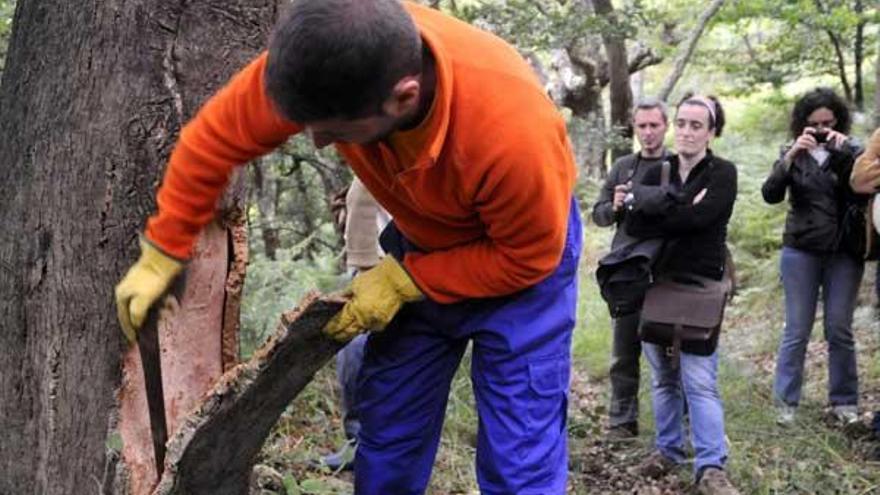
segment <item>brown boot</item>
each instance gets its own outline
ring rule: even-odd
[[[732,484],[727,477],[725,471],[714,467],[709,467],[704,470],[698,484],[697,489],[698,493],[702,495],[739,495],[740,493]]]
[[[638,465],[631,469],[631,474],[642,477],[656,479],[663,477],[673,471],[678,465],[671,459],[662,454],[659,450],[655,450],[641,461]]]
[[[609,427],[606,431],[605,436],[605,440],[613,442],[618,441],[632,440],[638,437],[638,423],[634,422],[631,422]]]

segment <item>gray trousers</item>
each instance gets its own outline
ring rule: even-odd
[[[337,377],[341,391],[343,422],[346,438],[352,440],[356,439],[360,429],[360,423],[356,401],[357,381],[363,361],[364,348],[367,340],[367,334],[361,334],[356,337],[337,353],[336,359],[337,371]]]
[[[639,364],[641,352],[641,344],[638,334],[639,313],[634,313],[613,320],[613,339],[610,371],[611,393],[611,402],[609,410],[609,425],[613,427],[638,421],[638,400],[640,369]]]

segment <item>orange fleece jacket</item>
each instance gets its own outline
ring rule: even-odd
[[[418,286],[434,301],[448,303],[470,298],[504,296],[528,287],[547,277],[559,263],[565,241],[575,168],[564,121],[521,56],[501,39],[434,10],[408,3],[407,8],[436,59],[437,87],[431,113],[421,126],[428,135],[427,144],[413,163],[398,164],[395,152],[385,143],[358,145],[339,143],[335,145],[377,201],[390,213],[399,229],[425,252],[407,254],[403,264]],[[183,130],[158,193],[158,212],[147,221],[146,237],[169,255],[187,259],[200,229],[209,222],[233,168],[274,149],[303,127],[285,120],[275,111],[264,89],[263,78],[266,61],[264,52],[214,95]]]

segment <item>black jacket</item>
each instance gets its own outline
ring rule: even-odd
[[[666,187],[661,186],[661,167],[656,167],[646,172],[641,184],[634,185],[634,206],[628,217],[627,230],[630,235],[637,237],[662,237],[672,241],[664,256],[662,271],[666,271],[696,274],[719,280],[723,278],[726,250],[727,225],[732,213],[737,191],[737,170],[733,163],[713,155],[710,150],[705,158],[692,169],[683,185],[678,174],[679,162],[678,157],[671,157],[670,185]],[[694,205],[692,200],[705,188],[707,192],[700,202]]]
[[[854,194],[848,185],[855,157],[863,150],[849,139],[840,149],[829,149],[829,157],[821,167],[806,150],[797,154],[787,168],[782,158],[790,147],[783,148],[762,188],[762,196],[767,203],[774,204],[782,202],[788,189],[790,206],[786,219],[783,241],[784,246],[820,253],[836,252],[839,248],[838,227],[846,205],[853,202],[865,203],[866,198]]]
[[[614,212],[613,207],[614,187],[631,181],[635,184],[641,182],[646,171],[655,167],[672,156],[669,152],[664,150],[663,156],[656,158],[644,158],[638,153],[629,154],[619,158],[613,164],[594,204],[592,210],[592,219],[597,226],[604,227],[616,224],[616,229],[612,244],[612,249],[634,241],[626,235],[626,230],[623,225],[626,219],[625,208]]]

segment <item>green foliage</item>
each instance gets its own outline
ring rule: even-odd
[[[581,263],[577,327],[573,341],[573,359],[583,367],[590,378],[597,379],[607,376],[607,363],[611,347],[611,322],[607,306],[601,297],[595,278],[596,261],[608,250],[613,231],[609,228],[600,229],[586,221],[591,211],[592,201],[585,200],[586,205],[583,209],[585,223],[588,227],[584,239],[585,246]],[[589,188],[596,192],[598,188]]]
[[[738,194],[734,212],[728,228],[728,242],[735,260],[740,294],[749,298],[753,288],[773,286],[778,277],[776,257],[781,245],[783,219],[788,203],[772,206],[764,202],[760,189],[773,163],[778,157],[780,147],[788,140],[786,133],[791,100],[778,90],[754,95],[740,100],[727,98],[723,102],[727,111],[729,123],[723,134],[713,145],[714,151],[719,155],[733,161],[738,167]]]
[[[252,198],[248,212],[249,224],[252,228],[253,248],[266,253],[266,230],[273,231],[279,248],[290,248],[296,245],[295,256],[312,257],[320,248],[341,251],[343,246],[340,232],[325,226],[332,226],[334,220],[329,207],[330,199],[351,181],[351,173],[334,151],[316,151],[306,137],[299,135],[292,139],[280,150],[260,160],[251,172],[253,184],[250,190]]]
[[[258,253],[253,253],[248,268],[242,303],[241,322],[241,355],[245,359],[271,335],[276,331],[280,315],[296,306],[299,300],[310,290],[330,291],[341,287],[344,280],[339,274],[339,253],[325,250],[320,252],[312,259],[299,257],[298,252],[310,240],[306,239],[296,246],[279,250],[278,260],[270,260]]]
[[[713,21],[719,29],[703,44],[694,62],[704,70],[719,71],[732,76],[730,90],[741,94],[750,92],[764,83],[776,88],[807,77],[826,76],[839,77],[838,56],[829,36],[830,32],[840,41],[843,59],[852,85],[853,55],[857,27],[866,26],[864,50],[867,57],[876,50],[871,33],[877,21],[877,12],[862,0],[829,0],[825,1],[803,0],[739,0],[730,2]],[[863,6],[860,13],[856,7],[860,2]]]
[[[108,437],[106,441],[106,447],[107,449],[118,453],[121,452],[124,446],[122,436],[118,431],[113,431]]]
[[[603,34],[631,39],[637,38],[642,29],[653,24],[658,15],[658,11],[647,6],[640,0],[628,1],[616,8],[615,15],[612,19],[590,13],[582,0],[508,0],[502,1],[484,0],[460,9],[459,14],[463,19],[490,30],[502,37],[513,42],[522,50],[547,50],[569,46],[586,36]]]

